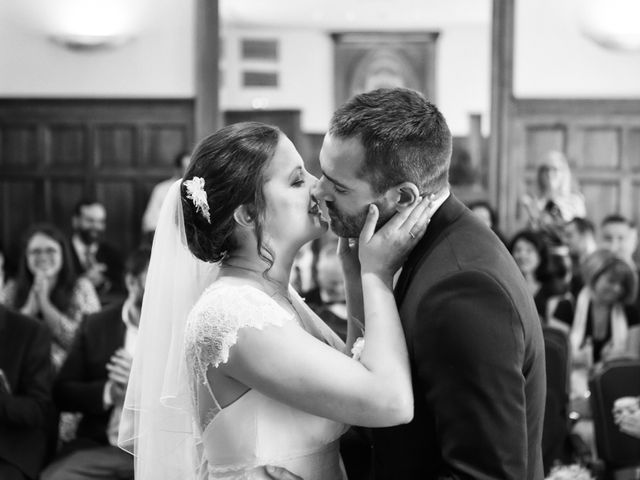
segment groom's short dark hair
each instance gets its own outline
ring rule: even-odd
[[[436,106],[427,101],[423,95],[415,91],[403,88],[384,88],[356,95],[335,111],[330,123],[329,134],[339,138],[359,138],[365,150],[365,160],[361,168],[360,177],[368,180],[375,192],[382,193],[393,186],[406,181],[411,181],[424,191],[430,193],[436,192],[447,186],[452,146],[451,134],[445,119]]]

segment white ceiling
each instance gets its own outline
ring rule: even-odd
[[[223,24],[248,27],[252,26],[298,28],[313,28],[327,30],[422,30],[458,24],[488,24],[491,18],[491,0],[219,0],[220,13]]]

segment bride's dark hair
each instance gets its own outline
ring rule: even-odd
[[[275,152],[281,131],[276,127],[255,122],[244,122],[227,126],[210,135],[199,143],[194,150],[191,162],[184,176],[181,186],[181,200],[183,211],[187,243],[191,252],[199,259],[208,262],[217,262],[223,259],[227,253],[235,249],[233,233],[236,225],[233,216],[235,209],[241,205],[246,205],[255,222],[259,254],[264,257],[271,252],[262,243],[262,223],[265,206],[265,201],[262,187],[264,182],[264,171]],[[210,224],[201,211],[197,211],[193,201],[188,198],[184,181],[194,177],[204,178],[205,183],[204,190],[207,197],[210,219]]]

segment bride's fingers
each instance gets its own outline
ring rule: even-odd
[[[366,217],[365,223],[361,231],[359,238],[360,242],[367,243],[371,239],[375,232],[375,228],[379,217],[379,212],[377,206],[373,204],[370,204],[368,210],[367,219]]]
[[[430,221],[433,214],[432,207],[434,201],[430,198],[426,198],[421,201],[420,205],[415,208],[403,225],[403,228],[413,236],[421,235],[426,229]]]

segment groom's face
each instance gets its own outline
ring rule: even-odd
[[[395,211],[387,206],[383,196],[375,193],[367,179],[361,177],[361,167],[365,159],[365,149],[358,138],[343,138],[333,137],[329,133],[325,135],[319,157],[322,175],[313,192],[330,218],[331,228],[338,236],[352,238],[358,237],[366,219],[369,204],[374,203],[378,206],[380,213],[378,225],[382,225],[392,216]]]

